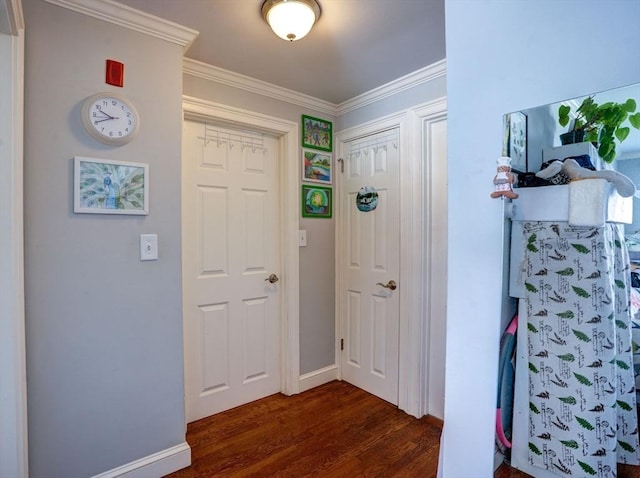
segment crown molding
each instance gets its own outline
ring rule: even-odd
[[[183,64],[183,74],[201,78],[261,95],[307,108],[334,116],[340,116],[349,112],[381,100],[429,81],[446,76],[446,59],[442,60],[381,86],[338,105],[247,76],[185,57]]]
[[[288,89],[244,75],[191,59],[185,58],[183,64],[183,70],[184,74],[205,79],[236,88],[300,106],[320,112],[332,115],[336,114],[337,105]]]
[[[0,0],[0,33],[15,36],[19,35],[19,31],[24,29],[24,20],[21,0]]]
[[[200,32],[143,12],[111,0],[44,0],[49,3],[132,30],[152,36],[182,46],[185,52],[196,38]]]
[[[336,116],[341,116],[352,111],[363,107],[417,86],[424,83],[446,76],[446,58],[409,74],[353,98],[342,103],[337,106]]]

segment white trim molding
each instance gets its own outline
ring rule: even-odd
[[[0,36],[0,93],[0,182],[0,281],[0,476],[23,478],[28,476],[26,360],[24,298],[23,205],[23,129],[24,107],[24,28],[21,2],[17,0],[0,0],[0,23],[3,27]]]
[[[444,414],[444,322],[446,314],[446,157],[444,164],[434,164],[440,158],[438,147],[446,143],[446,135],[437,137],[432,133],[434,125],[446,121],[447,107],[446,98],[440,98],[411,109],[413,131],[411,148],[412,156],[420,160],[415,173],[416,193],[413,199],[416,205],[413,212],[413,222],[421,226],[412,233],[414,241],[412,256],[421,266],[414,269],[414,284],[420,284],[412,298],[412,312],[421,319],[409,322],[413,329],[408,331],[407,341],[410,352],[400,355],[408,361],[400,366],[407,371],[404,386],[409,402],[407,408],[413,416],[420,417],[428,414],[442,419]]]
[[[94,476],[93,478],[152,478],[166,475],[187,467],[191,465],[191,450],[187,442],[183,443],[150,455]]]
[[[341,116],[347,113],[384,99],[427,82],[446,77],[446,58],[435,63],[422,68],[416,71],[385,84],[361,95],[357,96],[338,105],[334,115]]]
[[[303,392],[314,388],[330,382],[338,378],[338,366],[335,364],[328,366],[311,372],[300,376],[300,382],[299,391]]]
[[[183,69],[184,74],[240,89],[330,115],[339,116],[389,97],[424,83],[446,76],[446,60],[442,60],[381,86],[338,105],[244,75],[191,59],[185,57]]]
[[[332,103],[314,98],[270,83],[224,69],[191,59],[185,57],[183,65],[183,74],[204,79],[221,84],[241,89],[245,91],[257,94],[313,110],[319,112],[331,115],[335,115],[336,105]]]
[[[24,21],[21,3],[21,0],[0,0],[0,34],[5,34],[13,36],[18,36],[23,29],[24,31]]]
[[[287,395],[298,394],[300,389],[299,370],[300,356],[299,327],[299,268],[298,221],[300,205],[298,199],[299,127],[298,123],[192,97],[183,96],[183,109],[185,118],[222,121],[240,127],[257,129],[274,134],[280,138],[281,156],[281,206],[283,239],[281,253],[283,259],[281,341],[282,352],[281,375],[281,392]]]
[[[141,11],[111,0],[44,0],[49,3],[135,31],[149,35],[182,46],[185,52],[200,33],[197,31]]]

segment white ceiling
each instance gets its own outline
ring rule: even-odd
[[[318,0],[322,10],[321,17],[307,37],[295,42],[287,42],[277,37],[263,20],[261,13],[262,0],[116,0],[123,4],[193,29],[201,33],[186,53],[186,57],[257,79],[332,103],[336,105],[445,58],[444,0]]]

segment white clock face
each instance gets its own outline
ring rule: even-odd
[[[86,100],[83,106],[83,115],[82,120],[85,127],[90,134],[96,139],[107,144],[119,145],[128,142],[136,133],[139,125],[139,121],[137,113],[133,105],[125,99],[119,95],[111,93],[96,94]]]

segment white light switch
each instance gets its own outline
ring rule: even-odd
[[[305,230],[299,230],[299,247],[306,247],[307,245],[307,231]]]
[[[141,234],[140,239],[140,261],[154,260],[158,260],[158,238],[157,234]]]

